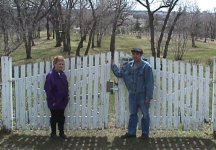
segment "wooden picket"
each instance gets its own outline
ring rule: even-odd
[[[1,93],[2,97],[2,126],[9,130],[12,130],[14,125],[13,120],[13,109],[12,92],[12,80],[11,82],[12,76],[12,58],[11,58],[4,56],[1,58],[1,62],[2,82],[2,89]]]

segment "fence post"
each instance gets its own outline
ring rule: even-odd
[[[12,58],[6,56],[2,56],[4,57],[1,57],[1,64],[2,86],[2,111],[3,127],[8,130],[12,130],[13,128],[13,112],[12,95]]]
[[[212,98],[213,96],[212,101],[212,112],[213,126],[213,135],[216,140],[216,59],[214,59],[213,70],[213,94]]]

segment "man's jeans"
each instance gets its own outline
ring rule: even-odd
[[[141,122],[142,134],[147,135],[148,137],[149,133],[150,118],[149,115],[149,103],[145,103],[144,101],[145,101],[144,95],[146,95],[142,93],[136,94],[138,93],[134,94],[130,93],[129,96],[129,109],[130,115],[128,127],[128,133],[131,135],[136,135],[136,132],[138,120],[138,110],[140,109],[142,113],[143,116],[142,117]]]

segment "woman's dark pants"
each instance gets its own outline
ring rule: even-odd
[[[50,123],[51,125],[51,133],[52,135],[56,135],[56,124],[58,124],[59,134],[59,135],[63,135],[64,133],[64,121],[65,123],[64,109],[50,109],[51,113]]]

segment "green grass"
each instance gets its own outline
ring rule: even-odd
[[[59,48],[54,47],[55,45],[55,39],[47,40],[45,34],[46,33],[42,33],[40,39],[36,39],[35,42],[36,46],[32,47],[32,59],[26,60],[26,56],[24,46],[22,46],[10,55],[13,59],[13,65],[17,65],[25,63],[29,63],[46,59],[49,59],[56,55],[62,55],[66,57],[68,57],[67,53],[62,52],[62,47],[57,47]],[[191,41],[188,41],[187,48],[187,50],[183,58],[183,59],[187,61],[192,60],[198,60],[203,63],[208,63],[208,59],[213,59],[216,55],[216,43],[210,42],[212,43],[205,43],[200,41],[196,41],[197,48],[192,48],[191,45]],[[144,55],[149,56],[151,55],[150,46],[150,38],[148,37],[142,37],[141,39],[137,39],[134,35],[117,35],[116,38],[116,50],[123,51],[129,53],[130,53],[131,48],[136,47],[142,48],[144,51]],[[93,54],[103,52],[109,52],[110,36],[103,37],[102,48],[98,48],[90,49],[89,54]],[[76,34],[75,36],[70,39],[72,39],[71,44],[72,45],[71,56],[74,57],[75,55],[75,51],[79,42]],[[83,55],[84,54],[87,43],[88,42],[84,42],[84,48],[81,49],[81,55]],[[168,53],[168,57],[169,59],[173,59],[173,52],[169,51]],[[175,46],[171,42],[170,47],[171,47]]]

